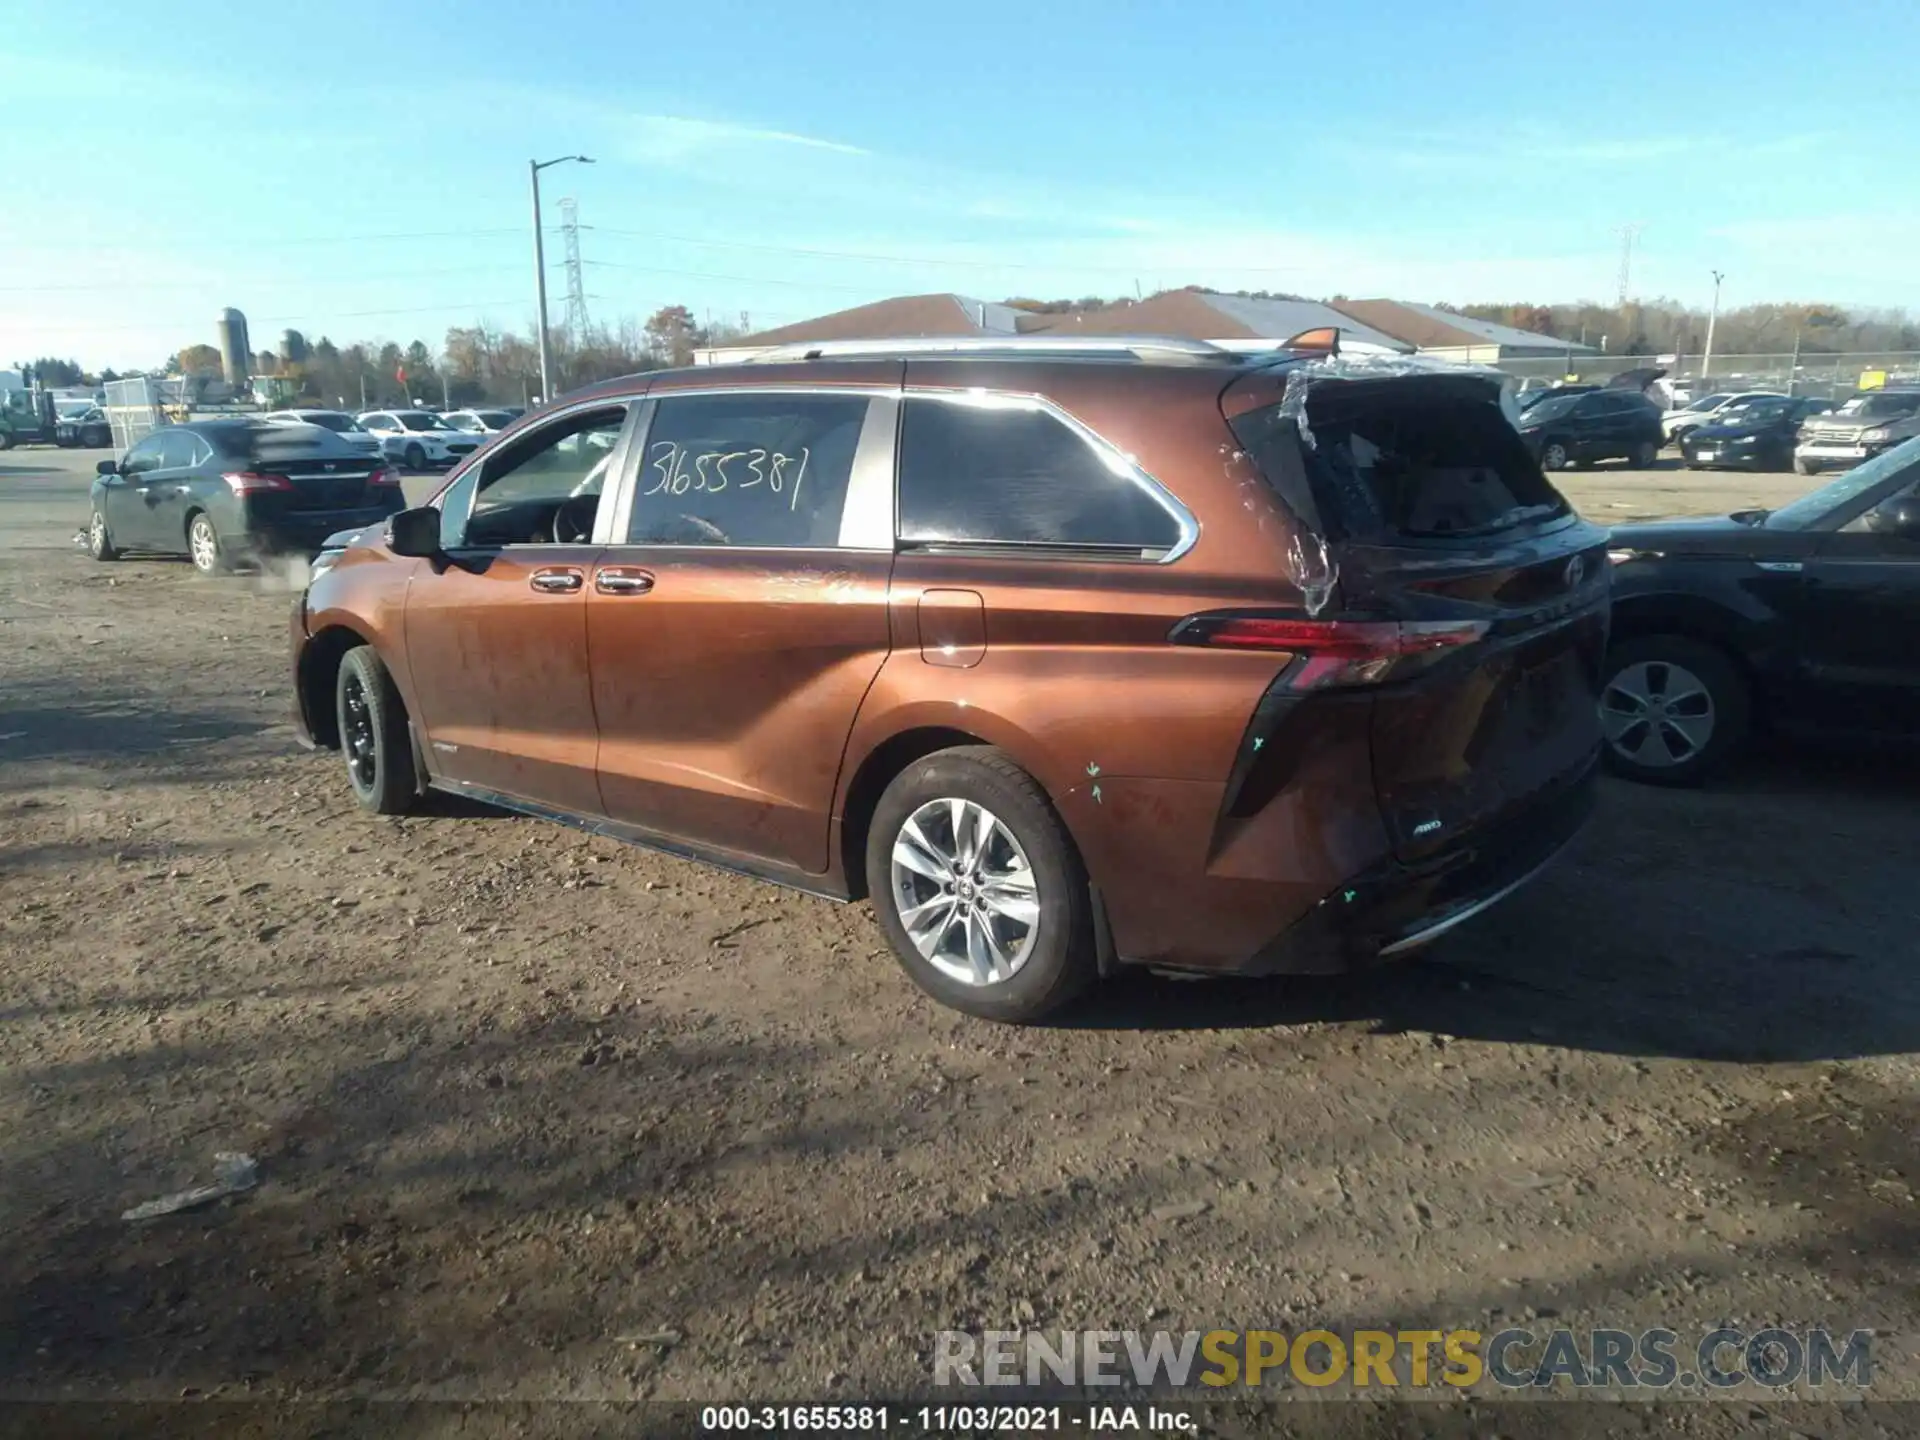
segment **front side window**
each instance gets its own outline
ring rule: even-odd
[[[1054,413],[1031,402],[999,397],[909,397],[905,401],[899,473],[899,535],[904,544],[1088,548],[1137,555],[1164,553],[1180,543],[1180,525],[1175,516],[1121,456],[1101,450]]]
[[[625,404],[576,413],[551,423],[486,461],[480,469],[460,542],[467,547],[586,542],[592,535],[615,443],[628,414]],[[449,529],[461,530],[452,494],[443,510],[443,538]]]
[[[800,548],[837,548],[854,458],[870,403],[866,396],[819,393],[680,394],[659,398],[640,461],[627,542],[636,544]]]
[[[121,469],[122,475],[135,475],[158,468],[164,435],[155,435],[143,439],[130,448],[123,459]]]

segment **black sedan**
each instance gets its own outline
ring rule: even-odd
[[[186,555],[203,574],[276,553],[314,554],[329,534],[378,522],[405,507],[399,474],[322,427],[230,418],[162,428],[135,443],[119,461],[101,461],[92,488],[87,547],[96,560],[115,560],[128,550]]]
[[[1570,465],[1605,459],[1625,459],[1638,468],[1652,468],[1663,439],[1660,409],[1642,393],[1626,389],[1604,389],[1588,392],[1557,395],[1540,401],[1522,412],[1516,424],[1543,468],[1557,472]]]
[[[1601,718],[1609,766],[1629,778],[1664,784],[1696,783],[1735,752],[1755,724],[1786,734],[1920,744],[1920,439],[1916,437],[1779,510],[1621,526],[1613,530],[1614,588],[1612,635],[1602,685]]]
[[[1782,397],[1754,400],[1725,422],[1705,424],[1688,431],[1679,446],[1687,468],[1724,468],[1763,471],[1791,471],[1800,424],[1807,416],[1831,407],[1827,402]]]

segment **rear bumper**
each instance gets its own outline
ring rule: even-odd
[[[288,554],[311,556],[318,553],[327,538],[337,533],[377,524],[404,507],[404,500],[397,496],[389,505],[351,510],[271,515],[248,514],[244,532],[233,538],[235,544],[258,556]]]
[[[1246,974],[1338,974],[1408,954],[1504,898],[1543,870],[1578,833],[1594,811],[1598,773],[1597,759],[1570,780],[1534,800],[1519,815],[1411,866],[1390,861],[1352,878],[1239,968]]]

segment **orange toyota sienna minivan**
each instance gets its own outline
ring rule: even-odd
[[[1410,952],[1529,879],[1577,831],[1591,805],[1610,580],[1603,533],[1576,516],[1527,453],[1492,371],[1339,358],[1326,345],[1241,356],[1193,341],[882,341],[796,347],[746,363],[624,377],[566,397],[519,421],[454,471],[431,503],[329,541],[292,621],[293,677],[303,737],[342,754],[359,805],[393,814],[435,787],[839,899],[868,898],[911,979],[951,1007],[1005,1021],[1039,1018],[1122,964],[1198,972],[1327,973]]]

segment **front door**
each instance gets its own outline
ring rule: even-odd
[[[1920,736],[1920,540],[1873,530],[1870,511],[1825,538],[1803,569],[1801,654],[1808,702],[1822,728]]]
[[[151,548],[160,542],[146,499],[148,483],[159,467],[165,431],[146,436],[129,448],[121,460],[119,473],[104,478],[102,508],[113,542],[120,547]]]
[[[188,551],[186,528],[200,466],[212,456],[211,448],[204,438],[188,429],[172,429],[163,433],[158,467],[145,478],[142,488],[148,523],[158,545],[181,554]]]
[[[601,486],[611,472],[630,406],[623,402],[580,407],[557,416],[467,470],[448,490],[442,502],[444,556],[415,568],[406,600],[406,646],[415,708],[424,731],[429,771],[436,778],[590,817],[602,811],[594,771],[596,736],[586,646],[586,586],[602,548],[598,536]]]
[[[827,870],[829,821],[838,773],[856,712],[889,650],[887,592],[892,560],[892,438],[897,399],[883,394],[818,389],[665,395],[652,400],[626,525],[593,569],[586,605],[599,738],[599,783],[608,816],[659,835],[809,874]]]

